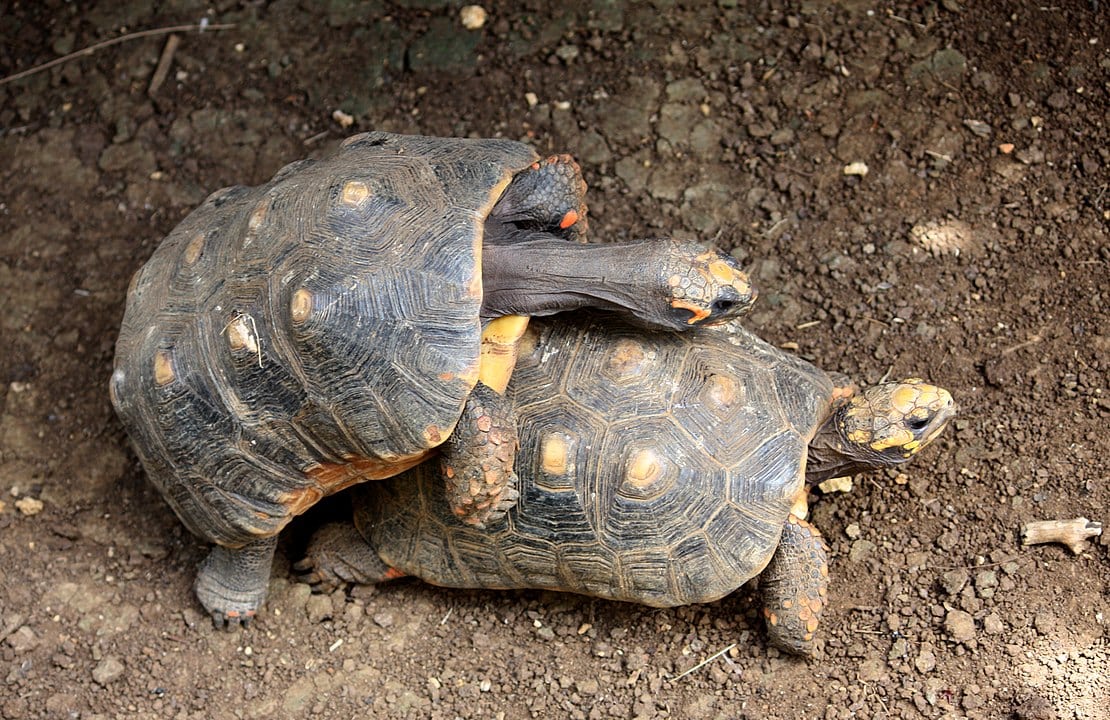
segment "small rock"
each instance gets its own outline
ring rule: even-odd
[[[1004,623],[997,613],[991,613],[984,618],[983,624],[984,632],[990,635],[997,635],[1005,632],[1006,628]]]
[[[1054,109],[1061,110],[1067,107],[1069,103],[1069,99],[1067,93],[1064,91],[1056,91],[1049,96],[1046,100],[1047,104]]]
[[[907,639],[903,637],[899,637],[894,642],[888,654],[888,660],[893,661],[906,657],[908,650],[908,643]]]
[[[596,695],[600,689],[599,680],[592,678],[576,682],[576,688],[582,695]]]
[[[941,586],[948,595],[956,595],[961,591],[968,581],[968,572],[962,569],[957,569],[943,573],[940,582]]]
[[[965,642],[974,638],[976,634],[974,619],[969,613],[961,610],[950,610],[945,617],[944,625],[949,637],[958,642]]]
[[[985,599],[993,597],[998,586],[998,581],[997,572],[993,570],[986,570],[977,574],[975,580],[975,585],[977,593],[980,597]]]
[[[848,538],[855,540],[859,538],[861,534],[861,530],[858,523],[852,523],[845,527],[845,533]]]
[[[306,601],[306,611],[310,622],[320,622],[333,617],[333,608],[331,598],[326,595],[313,595]]]
[[[39,514],[44,508],[44,503],[39,499],[31,497],[24,497],[14,502],[14,506],[25,516],[33,516]]]
[[[793,142],[795,138],[795,133],[791,128],[787,127],[776,130],[772,133],[769,139],[770,143],[775,146],[785,145]]]
[[[845,165],[843,169],[843,174],[847,176],[865,176],[869,173],[869,168],[866,163],[858,161]]]
[[[959,542],[959,533],[957,529],[953,529],[944,533],[938,537],[936,542],[941,549],[948,551],[952,550]]]
[[[1034,626],[1039,633],[1043,635],[1049,635],[1055,630],[1057,622],[1055,615],[1051,612],[1046,610],[1041,610],[1034,616]]]
[[[121,677],[125,671],[125,666],[116,656],[110,655],[103,658],[92,671],[93,680],[102,686],[106,686]]]
[[[392,614],[388,612],[380,612],[375,614],[374,614],[372,618],[375,624],[383,628],[389,628],[393,626],[394,622],[394,618]]]
[[[463,25],[466,29],[471,30],[479,29],[484,26],[488,18],[488,14],[482,6],[476,5],[466,5],[460,11],[460,18]]]
[[[860,539],[853,542],[849,553],[849,559],[853,562],[860,562],[870,555],[877,547],[874,543],[864,539]]]
[[[1018,720],[1057,720],[1058,716],[1052,704],[1046,699],[1038,695],[1035,695],[1019,703],[1014,709],[1014,717]]]
[[[928,673],[935,669],[936,665],[936,656],[930,645],[923,645],[920,652],[914,661],[914,665],[917,670],[922,673]]]
[[[31,627],[23,625],[5,639],[7,643],[17,654],[22,654],[35,648],[38,644],[38,639]]]
[[[864,661],[860,664],[859,671],[859,680],[863,682],[884,682],[887,678],[887,674],[885,664],[882,660],[873,658]]]

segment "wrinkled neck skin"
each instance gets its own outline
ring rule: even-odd
[[[667,303],[662,291],[665,281],[660,272],[671,252],[668,241],[642,240],[616,244],[579,244],[541,234],[509,244],[486,244],[483,249],[483,317],[496,317],[509,314],[541,316],[587,307],[620,311],[627,317],[645,324],[657,325],[662,322],[654,309]]]
[[[809,447],[806,468],[806,483],[811,486],[833,477],[852,476],[868,470],[890,464],[888,460],[875,453],[865,454],[860,446],[848,442],[841,431],[839,419],[845,409],[841,408],[829,416],[811,441]]]

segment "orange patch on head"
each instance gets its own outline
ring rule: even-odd
[[[732,284],[737,278],[737,271],[731,266],[723,260],[718,259],[710,263],[708,268],[712,276],[719,282],[726,284]]]
[[[569,210],[563,217],[559,224],[560,229],[567,229],[576,223],[579,218],[577,211],[573,210]]]
[[[694,315],[686,323],[693,325],[706,319],[710,315],[710,311],[705,308],[684,300],[676,299],[671,301],[671,306],[675,308],[688,310]]]

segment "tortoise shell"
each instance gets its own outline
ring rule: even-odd
[[[262,187],[232,187],[214,193],[167,237],[131,282],[110,385],[112,400],[150,477],[191,531],[230,548],[274,533],[320,497],[359,480],[390,475],[416,463],[450,434],[477,379],[481,327],[483,221],[513,175],[537,160],[532,148],[514,141],[452,139],[370,133],[349,138],[331,158],[289,164]]]
[[[420,466],[394,479],[359,489],[355,524],[387,565],[440,586],[472,588],[547,588],[664,607],[719,599],[762,571],[776,549],[795,495],[803,485],[808,443],[832,410],[835,381],[813,365],[780,351],[739,327],[692,334],[644,331],[595,320],[584,322],[534,323],[509,389],[517,407],[521,446],[517,459],[521,497],[502,522],[479,532],[459,522],[446,507],[434,473]]]

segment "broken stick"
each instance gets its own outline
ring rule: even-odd
[[[148,89],[148,96],[153,97],[158,91],[166,79],[173,60],[174,55],[180,42],[180,37],[176,34],[170,34],[167,39],[162,52]]]
[[[1021,529],[1022,545],[1031,545],[1049,543],[1063,543],[1075,554],[1080,554],[1086,547],[1086,542],[1089,538],[1099,536],[1102,532],[1102,524],[1081,517],[1069,520],[1036,521],[1025,524]]]

